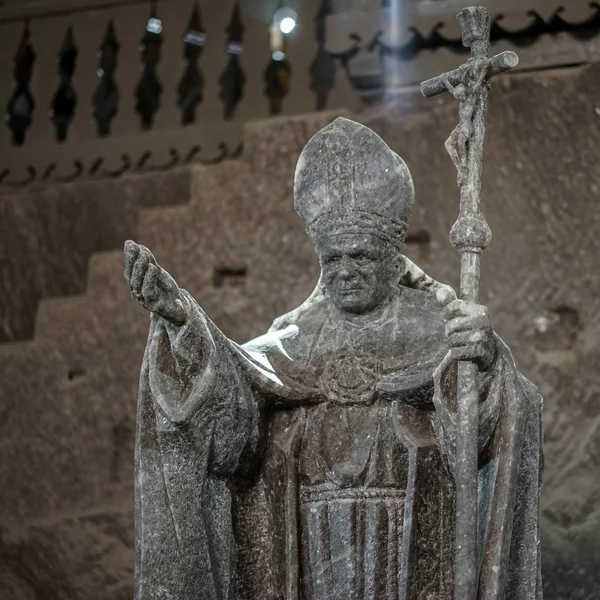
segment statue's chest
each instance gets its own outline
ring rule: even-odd
[[[313,333],[304,333],[300,327],[300,335],[284,344],[283,352],[273,352],[271,364],[287,378],[313,391],[313,399],[317,396],[324,402],[342,406],[371,405],[379,399],[396,400],[417,406],[430,401],[428,389],[421,393],[423,389],[431,387],[433,371],[446,353],[442,328],[436,323],[420,318],[399,318],[396,314],[394,319],[385,319],[370,325],[350,326],[344,322],[329,319]],[[416,392],[417,400],[413,400]]]
[[[306,362],[308,372],[313,374],[315,387],[319,388],[324,400],[337,404],[347,405],[372,403],[376,396],[377,385],[383,375],[391,371],[397,370],[399,361],[404,353],[397,341],[380,330],[346,330],[339,328],[327,331],[312,347]]]
[[[385,368],[383,358],[351,346],[344,346],[338,350],[317,357],[313,360],[316,379],[315,383],[323,395],[323,399],[338,404],[366,404],[373,401],[376,393],[376,386]]]

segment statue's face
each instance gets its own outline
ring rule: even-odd
[[[398,277],[397,253],[387,244],[378,238],[370,235],[345,234],[332,236],[320,244],[318,250],[323,272],[323,279],[334,305],[342,311],[353,314],[362,314],[373,310],[382,304],[389,298]]]

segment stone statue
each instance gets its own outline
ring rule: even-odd
[[[305,147],[296,166],[294,203],[319,256],[322,274],[314,293],[301,307],[277,319],[268,333],[241,346],[226,338],[195,301],[157,262],[148,249],[130,241],[125,245],[125,276],[135,299],[151,312],[150,331],[141,373],[136,450],[136,599],[141,600],[334,600],[368,599],[441,600],[454,598],[455,562],[456,377],[459,360],[477,364],[479,426],[475,442],[478,454],[478,599],[541,599],[538,505],[541,470],[541,401],[536,388],[517,371],[508,348],[494,332],[486,308],[474,302],[457,300],[451,289],[432,280],[401,254],[415,191],[407,165],[372,130],[341,117],[317,133]]]

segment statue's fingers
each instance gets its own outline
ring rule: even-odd
[[[469,317],[476,318],[485,317],[487,314],[486,308],[478,304],[458,299],[451,302],[445,307],[444,312],[446,318],[451,319],[459,317]]]
[[[462,331],[453,333],[447,336],[452,347],[456,347],[467,346],[477,344],[483,342],[485,337],[484,333],[480,330],[473,330],[469,331]]]
[[[127,240],[124,245],[124,275],[127,281],[130,282],[131,277],[134,265],[139,255],[140,251],[139,245],[132,240]]]
[[[466,303],[462,300],[458,299],[452,301],[445,306],[444,313],[446,317],[450,319],[460,317],[465,317],[469,315],[466,311]]]
[[[447,336],[457,332],[481,329],[489,326],[489,320],[484,317],[461,316],[452,318],[445,326],[445,332]]]
[[[158,267],[150,263],[148,266],[141,290],[142,295],[146,306],[151,310],[157,310],[160,300],[160,293],[158,287],[158,275],[159,271]]]
[[[148,269],[149,261],[149,256],[145,253],[140,253],[139,257],[136,261],[133,268],[130,281],[130,286],[133,294],[140,295],[145,276]]]
[[[473,343],[462,346],[455,346],[451,348],[451,355],[454,360],[461,361],[478,361],[485,357],[485,347],[483,343],[477,342],[478,343]]]
[[[158,266],[159,273],[158,278],[158,288],[162,291],[168,296],[173,297],[179,297],[180,290],[178,285],[174,278],[165,270]]]
[[[441,306],[445,306],[456,299],[456,295],[454,291],[449,287],[444,287],[439,289],[436,293],[436,300]]]
[[[150,263],[151,264],[157,265],[157,262],[154,256],[150,250],[145,246],[140,244],[139,247],[140,247],[140,251],[148,255]]]
[[[455,317],[446,323],[445,328],[445,332],[447,336],[449,336],[456,332],[464,331],[470,328],[471,320],[469,317]]]
[[[475,359],[473,348],[470,344],[467,346],[451,347],[451,355],[454,360],[459,361],[471,361]]]

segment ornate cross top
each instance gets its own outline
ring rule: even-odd
[[[499,74],[517,66],[519,57],[513,51],[505,51],[491,58],[487,58],[490,42],[489,38],[491,23],[488,11],[483,7],[469,7],[462,10],[457,16],[462,32],[463,45],[471,49],[471,57],[467,63],[448,73],[425,81],[421,85],[422,94],[429,98],[447,91],[444,80],[446,76],[452,85],[463,84],[468,76],[471,62],[477,59],[485,59],[487,66],[487,73],[489,77]]]
[[[456,16],[462,31],[463,46],[471,48],[471,57],[465,64],[454,70],[423,82],[421,86],[422,93],[429,98],[447,91],[459,101],[459,112],[460,122],[446,143],[446,147],[458,170],[458,183],[462,188],[470,184],[472,195],[478,196],[480,192],[481,167],[483,138],[485,134],[485,120],[490,78],[514,67],[518,64],[518,56],[512,51],[503,52],[491,58],[487,58],[490,42],[490,29],[491,23],[489,14],[484,7],[468,7]]]
[[[491,240],[491,231],[481,212],[481,183],[485,126],[490,78],[518,65],[518,56],[513,52],[503,52],[491,58],[487,57],[490,44],[490,17],[485,7],[468,7],[457,16],[462,32],[463,46],[471,48],[471,56],[467,63],[452,71],[423,82],[421,86],[422,93],[428,98],[447,91],[459,101],[459,123],[446,142],[446,147],[457,169],[460,192],[460,207],[458,219],[450,231],[450,240],[461,256],[460,293],[463,300],[478,302],[480,281],[480,256]],[[480,554],[484,549],[477,547],[477,504],[479,408],[478,369],[474,363],[462,361],[458,366],[457,389],[457,428],[455,433],[457,462],[456,475],[456,567],[455,600],[475,600],[478,594]]]

